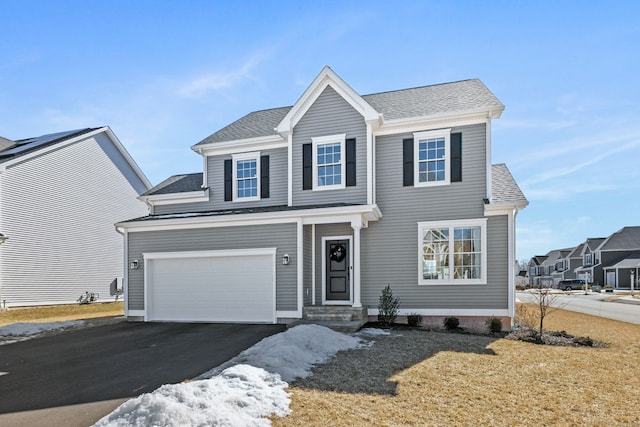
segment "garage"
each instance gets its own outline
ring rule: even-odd
[[[212,322],[275,323],[275,248],[261,249],[151,253],[144,253],[145,321]]]

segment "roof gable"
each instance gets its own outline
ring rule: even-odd
[[[603,240],[596,249],[600,251],[630,250],[640,249],[640,226],[627,226],[629,227],[624,227]]]
[[[325,89],[330,86],[362,116],[366,122],[379,119],[379,113],[370,105],[329,67],[325,66],[320,73],[302,95],[276,127],[277,133],[284,135],[292,131],[298,122],[304,115]]]

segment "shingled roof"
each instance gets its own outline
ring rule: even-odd
[[[619,230],[608,237],[599,245],[598,250],[606,251],[625,250],[635,250],[640,249],[640,226],[627,226]]]
[[[141,195],[146,196],[164,194],[170,194],[188,192],[202,190],[203,178],[203,173],[192,173],[188,174],[183,174],[171,176]]]
[[[528,201],[524,195],[505,164],[498,164],[492,165],[492,204],[512,204],[525,207],[528,203]]]
[[[479,79],[471,79],[462,81],[363,95],[362,99],[382,115],[384,120],[392,120],[453,114],[461,114],[487,110],[499,110],[505,107]],[[275,129],[293,106],[288,106],[252,112],[225,127],[197,143],[194,147],[206,144],[267,136],[276,135]]]

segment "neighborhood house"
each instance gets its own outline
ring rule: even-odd
[[[0,308],[8,307],[75,303],[82,297],[83,301],[113,301],[122,297],[123,279],[123,256],[122,237],[116,233],[113,224],[123,218],[147,214],[148,208],[136,198],[152,186],[110,128],[102,127],[66,131],[18,140],[0,139]]]
[[[605,286],[615,289],[630,289],[633,283],[633,289],[638,289],[638,276],[640,268],[640,226],[627,226],[605,238],[589,238],[579,245],[573,248],[553,250],[543,256],[533,256],[529,262],[529,277],[531,286],[556,286],[561,280],[580,279],[592,285]]]
[[[326,66],[292,106],[251,112],[191,147],[204,158],[204,171],[170,177],[139,197],[150,207],[150,214],[116,224],[125,236],[127,262],[125,305],[127,319],[148,321],[289,322],[308,317],[317,308],[341,316],[351,311],[376,318],[380,293],[388,284],[401,302],[400,315],[419,314],[426,318],[459,317],[462,324],[493,316],[501,318],[506,328],[514,314],[515,215],[528,204],[505,164],[491,165],[491,120],[499,118],[505,106],[478,79],[365,95],[359,94]]]

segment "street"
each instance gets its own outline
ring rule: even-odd
[[[574,311],[596,316],[637,324],[640,324],[640,300],[636,303],[624,300],[614,301],[605,301],[613,296],[612,294],[603,294],[592,292],[586,295],[580,291],[575,291],[574,293],[568,294],[554,294],[554,301],[553,306],[567,310]],[[516,292],[517,299],[522,302],[537,303],[537,295],[530,292]]]

